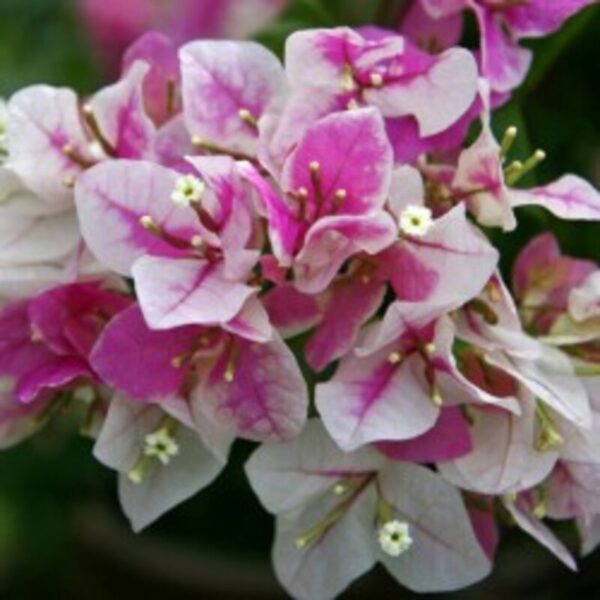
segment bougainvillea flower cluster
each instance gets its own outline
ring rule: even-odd
[[[376,27],[299,30],[287,40],[284,63],[257,42],[193,41],[177,48],[160,34],[147,34],[128,52],[120,81],[83,100],[69,89],[37,85],[14,93],[5,107],[8,130],[0,173],[0,445],[8,448],[76,406],[83,430],[95,440],[94,457],[119,473],[119,497],[136,532],[212,482],[225,467],[236,438],[259,443],[245,470],[253,490],[277,522],[273,558],[277,577],[294,598],[332,598],[378,562],[408,589],[426,592],[458,589],[481,579],[491,572],[501,526],[510,520],[575,569],[572,553],[552,530],[552,521],[575,521],[586,553],[600,540],[600,270],[597,263],[565,255],[550,232],[533,238],[521,251],[510,274],[499,270],[500,255],[487,234],[514,230],[523,206],[535,206],[562,219],[600,221],[600,193],[573,174],[528,190],[518,184],[545,156],[513,157],[514,127],[497,140],[490,124],[496,93],[509,91],[522,78],[527,59],[516,43],[521,37],[546,33],[586,2],[562,2],[556,12],[537,2],[423,2],[415,3],[416,25],[410,37]],[[479,55],[458,47],[425,49],[414,44],[425,18],[451,18],[465,7],[476,12],[484,35]]]

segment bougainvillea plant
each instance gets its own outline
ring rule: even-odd
[[[1,111],[8,127],[0,170],[0,446],[12,446],[74,406],[83,417],[82,429],[95,440],[94,457],[119,473],[119,495],[123,509],[137,532],[211,483],[225,467],[236,437],[260,443],[245,467],[251,486],[277,523],[273,559],[277,577],[294,598],[332,598],[379,561],[401,585],[420,592],[461,589],[491,572],[500,523],[513,522],[574,569],[573,556],[549,525],[557,519],[577,523],[585,553],[600,541],[600,270],[595,262],[564,256],[551,232],[536,237],[520,251],[510,278],[503,279],[489,233],[514,230],[523,206],[534,205],[563,219],[600,221],[600,193],[575,174],[529,190],[519,184],[545,155],[514,156],[515,127],[496,140],[490,124],[491,112],[522,81],[530,59],[518,40],[551,32],[588,1],[422,0],[411,5],[399,32],[373,27],[300,30],[287,39],[284,64],[257,42],[193,41],[178,48],[160,33],[148,33],[128,51],[119,81],[82,100],[70,89],[36,85],[16,92]],[[463,9],[477,14],[482,46],[475,52],[457,46]]]

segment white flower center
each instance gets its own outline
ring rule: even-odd
[[[421,206],[409,205],[406,209],[402,211],[399,221],[400,229],[407,234],[417,236],[425,236],[433,225],[431,210],[429,208]]]
[[[408,523],[395,520],[386,522],[379,530],[378,535],[378,541],[383,551],[390,556],[397,557],[408,550],[412,546],[413,540],[410,534]]]
[[[157,458],[163,465],[168,465],[172,458],[176,456],[179,452],[179,446],[171,433],[167,427],[162,427],[145,436],[143,452],[145,456]]]
[[[177,179],[173,190],[170,197],[177,206],[188,207],[191,203],[200,201],[205,190],[205,184],[197,177],[188,174],[181,176]]]

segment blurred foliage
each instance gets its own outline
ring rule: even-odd
[[[0,94],[6,95],[25,85],[42,82],[54,85],[69,85],[85,92],[92,91],[101,81],[100,74],[85,39],[85,31],[78,21],[72,5],[78,0],[0,0]]]
[[[519,156],[527,156],[536,148],[543,148],[547,154],[546,160],[523,183],[529,185],[546,183],[568,172],[579,174],[591,180],[596,186],[600,186],[600,119],[597,112],[600,96],[596,82],[600,73],[600,48],[597,43],[600,29],[600,4],[581,13],[568,22],[564,28],[553,36],[527,43],[534,51],[534,63],[526,82],[507,106],[496,113],[494,125],[499,136],[508,125],[516,124],[521,132],[514,151]],[[562,221],[539,209],[521,208],[518,214],[520,221],[518,229],[509,235],[497,236],[495,240],[503,252],[503,268],[507,271],[520,247],[535,234],[548,229],[555,232],[564,251],[577,256],[600,259],[599,239],[600,227],[597,223],[577,223]]]
[[[94,588],[95,577],[112,579],[122,556],[116,551],[108,573],[100,574],[101,567],[94,562],[88,578],[82,569],[80,550],[73,531],[74,516],[85,506],[99,504],[112,507],[117,530],[125,531],[124,519],[118,515],[114,475],[93,460],[90,441],[76,436],[74,424],[67,422],[54,427],[17,448],[0,453],[0,597],[17,599],[45,597],[110,598]],[[536,51],[534,66],[526,84],[496,116],[493,124],[499,136],[508,125],[516,124],[521,132],[514,151],[517,156],[527,156],[535,147],[545,148],[549,157],[526,183],[547,182],[568,171],[578,173],[600,184],[600,131],[598,79],[600,72],[600,49],[597,42],[600,29],[600,5],[571,20],[559,34],[527,44]],[[100,84],[102,79],[74,10],[71,0],[0,0],[0,94],[6,96],[22,86],[40,82],[71,86],[87,94]],[[209,547],[212,553],[246,554],[248,561],[259,557],[266,563],[272,532],[272,520],[259,508],[244,479],[241,467],[252,445],[237,444],[228,474],[206,491],[162,519],[142,540],[168,539],[185,548]],[[294,0],[284,15],[257,38],[282,55],[285,37],[296,29],[340,24],[355,25],[389,20],[401,6],[401,2],[354,0]],[[539,210],[521,209],[519,229],[508,235],[494,234],[494,240],[503,251],[503,267],[507,272],[518,250],[532,235],[549,228],[556,232],[564,249],[574,255],[599,258],[599,226],[580,223],[561,223]],[[123,592],[136,589],[125,569],[111,588]],[[478,596],[471,594],[464,597],[503,597],[493,593],[494,577]],[[514,569],[506,550],[501,551],[499,571]],[[543,553],[519,536],[527,557]],[[546,597],[561,597],[560,588],[551,585],[542,586]],[[565,578],[561,567],[556,570],[562,581],[575,583],[575,577]],[[155,597],[148,588],[137,588],[138,592]],[[594,563],[588,563],[586,572],[594,572]]]

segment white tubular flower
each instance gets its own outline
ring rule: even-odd
[[[145,436],[143,452],[145,456],[157,458],[165,466],[169,464],[172,458],[176,456],[179,452],[179,446],[171,433],[167,427],[162,427],[157,430]]]
[[[172,193],[170,197],[173,202],[178,206],[187,207],[192,203],[200,201],[205,190],[205,184],[197,177],[188,174],[181,176],[177,179]]]
[[[431,210],[428,208],[423,206],[409,205],[400,215],[399,223],[401,231],[407,234],[417,236],[425,236],[433,225]]]
[[[410,534],[408,523],[395,520],[386,522],[379,530],[378,535],[379,543],[383,551],[390,556],[397,557],[404,553],[411,547],[413,540]]]

